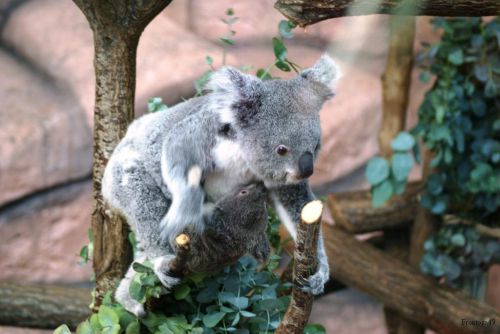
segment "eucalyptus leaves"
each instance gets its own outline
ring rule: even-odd
[[[419,157],[417,138],[421,140],[434,156],[429,166],[434,170],[427,180],[420,204],[444,220],[445,214],[452,214],[458,217],[458,225],[440,224],[437,233],[425,242],[425,252],[420,265],[421,271],[443,280],[450,285],[468,289],[471,294],[480,297],[485,272],[490,264],[500,262],[497,254],[500,250],[499,240],[480,236],[473,225],[478,223],[499,228],[500,187],[500,20],[498,16],[486,23],[479,18],[434,19],[435,27],[443,30],[442,40],[434,45],[426,44],[426,51],[421,59],[424,70],[419,79],[427,82],[433,74],[436,78],[434,85],[427,93],[418,113],[419,121],[415,128],[408,132],[401,132],[392,143],[394,153],[389,161],[380,157],[374,157],[368,164],[365,175],[372,187],[373,206],[379,206],[386,202],[392,195],[401,193],[412,165],[411,150],[418,163]],[[471,222],[469,227],[459,223],[465,220]]]

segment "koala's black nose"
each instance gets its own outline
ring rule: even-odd
[[[306,178],[312,175],[313,173],[313,157],[311,153],[307,152],[300,156],[298,164],[299,170],[299,174],[302,178]]]

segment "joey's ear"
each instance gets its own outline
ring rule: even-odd
[[[324,86],[327,90],[326,96],[327,98],[333,96],[333,91],[338,80],[342,76],[341,72],[339,68],[333,60],[328,55],[324,54],[311,68],[306,69],[300,73],[300,76],[315,83],[318,83]]]
[[[218,109],[221,116],[221,122],[228,123],[234,124],[238,122],[241,127],[247,125],[249,120],[256,114],[260,102],[262,81],[254,76],[243,73],[236,69],[231,67],[224,67],[213,74],[206,87],[216,94],[213,96],[214,102],[218,103]]]

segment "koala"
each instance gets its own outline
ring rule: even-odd
[[[227,66],[213,74],[207,86],[210,92],[203,96],[190,99],[162,112],[145,115],[133,122],[108,161],[102,183],[102,194],[111,207],[122,213],[135,230],[146,255],[155,262],[156,273],[168,289],[178,282],[160,269],[166,268],[174,256],[167,249],[171,250],[176,236],[188,228],[200,236],[207,227],[204,213],[209,203],[214,203],[237,190],[240,185],[261,182],[267,190],[266,195],[292,237],[296,238],[296,224],[300,219],[301,207],[315,198],[306,180],[314,171],[314,163],[320,148],[320,125],[319,112],[324,102],[334,95],[332,88],[341,74],[331,58],[325,55],[312,67],[302,71],[293,79],[264,81]],[[315,294],[321,293],[329,275],[329,268],[321,235],[318,244],[318,271],[310,277],[305,288]],[[189,182],[195,170],[201,180],[200,184]]]
[[[266,195],[267,189],[261,184],[252,184],[222,198],[210,209],[204,212],[205,226],[202,235],[191,232],[189,228],[187,233],[190,237],[190,248],[187,268],[192,272],[213,273],[228,265],[235,264],[244,254],[249,254],[261,262],[267,261],[271,250],[266,232],[268,217],[266,203]]]
[[[261,184],[251,184],[224,197],[212,205],[208,205],[204,212],[204,219],[205,227],[202,235],[196,234],[189,226],[185,232],[190,236],[190,247],[188,261],[186,265],[189,271],[209,274],[217,272],[227,265],[233,264],[245,254],[249,254],[261,262],[267,261],[270,253],[270,245],[266,235],[267,219],[266,195],[267,189]],[[120,283],[115,295],[116,299],[130,312],[140,317],[145,315],[144,306],[130,296],[129,291],[130,284],[134,276],[135,272],[131,264],[125,277]],[[156,262],[144,250],[142,240],[138,237],[137,261],[153,260],[154,270],[163,285],[171,287],[181,279],[169,274],[169,261]],[[164,250],[164,255],[172,259],[175,251],[168,246]],[[156,234],[159,243],[160,235]]]

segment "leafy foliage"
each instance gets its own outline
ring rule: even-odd
[[[450,285],[456,287],[461,287],[466,285],[466,281],[482,279],[485,268],[492,262],[496,262],[500,261],[500,243],[494,239],[482,237],[473,226],[455,225],[446,225],[427,240],[424,245],[425,253],[420,264],[421,271],[435,277],[442,278]],[[479,297],[477,291],[468,291],[473,295]]]
[[[395,194],[402,194],[405,189],[409,173],[413,165],[414,161],[410,150],[413,150],[416,145],[416,142],[413,136],[407,132],[401,132],[391,143],[391,147],[394,152],[390,160],[380,157],[374,157],[368,163],[365,173],[367,179],[371,186],[372,202],[373,206],[380,207]]]
[[[410,151],[418,163],[420,158],[416,139],[421,139],[434,156],[430,164],[434,172],[428,177],[420,204],[443,219],[446,214],[452,214],[473,223],[477,222],[498,227],[500,199],[500,56],[500,19],[496,18],[486,23],[479,18],[461,18],[447,19],[439,18],[434,21],[435,27],[443,30],[442,40],[434,45],[428,45],[423,57],[423,71],[419,78],[425,82],[435,75],[436,80],[433,86],[427,93],[418,113],[419,121],[411,133],[401,132],[391,144],[394,153],[389,161],[379,157],[373,158],[368,164],[366,171],[367,180],[372,186],[373,204],[378,207],[393,195],[403,191],[410,170],[413,164]],[[425,252],[420,265],[422,271],[444,281],[450,285],[461,288],[475,286],[468,291],[478,297],[478,284],[470,284],[480,280],[488,266],[500,260],[494,256],[500,249],[499,241],[480,237],[474,226],[441,224],[437,231],[425,244]]]
[[[419,112],[419,122],[413,132],[421,138],[434,155],[431,165],[436,171],[428,181],[426,194],[422,197],[422,204],[436,214],[457,211],[478,220],[489,223],[500,206],[500,95],[500,39],[500,20],[497,18],[488,23],[482,24],[480,18],[471,19],[435,19],[435,26],[444,30],[441,42],[428,48],[426,55],[428,64],[427,70],[437,78],[433,87],[427,94]]]

